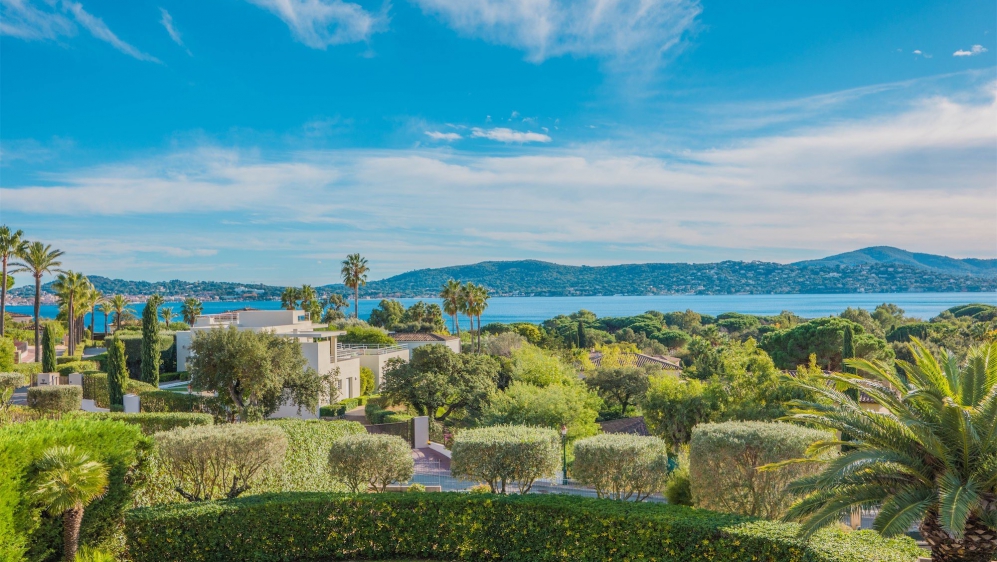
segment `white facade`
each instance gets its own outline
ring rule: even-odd
[[[456,353],[461,353],[461,341],[459,337],[425,333],[392,333],[388,334],[397,341],[398,345],[405,347],[410,351],[422,346],[429,345],[445,345]]]
[[[306,312],[298,310],[284,310],[268,311],[246,310],[197,317],[190,331],[177,332],[177,371],[185,371],[190,354],[190,344],[197,332],[211,329],[235,327],[240,330],[266,331],[297,340],[308,365],[321,375],[333,376],[333,383],[338,390],[338,397],[320,396],[319,407],[342,399],[360,396],[360,377],[361,355],[338,345],[337,339],[346,332],[319,330],[309,319]],[[297,404],[285,404],[271,417],[317,417],[318,412],[309,412],[302,409],[299,415]],[[406,351],[405,360],[409,359]]]

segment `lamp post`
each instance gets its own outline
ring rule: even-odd
[[[562,476],[563,476],[562,485],[568,485],[566,462],[566,447],[567,425],[562,424],[561,428],[562,446],[562,469],[563,467]]]

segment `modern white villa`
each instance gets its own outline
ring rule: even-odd
[[[241,310],[217,314],[198,316],[190,330],[176,333],[177,355],[177,370],[186,370],[190,344],[196,332],[205,330],[234,327],[240,330],[269,331],[281,336],[297,340],[310,367],[321,375],[334,375],[339,394],[338,400],[360,396],[360,367],[368,367],[374,374],[376,385],[380,386],[383,369],[389,360],[396,358],[408,361],[411,353],[405,346],[342,345],[336,340],[346,332],[328,330],[313,324],[303,310]],[[298,417],[297,406],[290,404],[281,408],[274,417]],[[320,399],[320,406],[330,403],[329,396]],[[318,412],[307,414],[302,412],[303,417],[314,417]]]

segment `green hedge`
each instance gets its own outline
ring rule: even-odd
[[[110,408],[107,378],[107,373],[97,372],[88,372],[83,374],[83,399],[92,399],[98,407],[105,408]],[[159,391],[157,388],[147,383],[132,379],[128,379],[125,385],[124,394],[130,394],[143,395],[143,401],[146,393]]]
[[[82,399],[82,387],[73,385],[49,386],[29,387],[27,391],[27,405],[33,409],[54,412],[68,412],[80,410]]]
[[[15,389],[26,385],[28,381],[26,376],[23,373],[0,373],[0,391],[10,388],[14,388]]]
[[[0,426],[0,488],[0,560],[55,560],[62,552],[62,530],[61,517],[39,512],[29,492],[31,481],[35,475],[33,467],[44,451],[53,446],[74,445],[108,466],[109,487],[105,495],[86,507],[79,538],[82,545],[113,547],[121,541],[121,529],[124,513],[132,504],[134,476],[142,473],[142,462],[151,446],[151,441],[142,435],[138,427],[115,422],[90,419],[82,416],[66,416],[60,420],[43,420]]]
[[[368,396],[361,396],[361,397],[346,399],[320,408],[320,416],[327,417],[337,417],[345,415],[346,412],[360,406],[365,406],[368,401]]]
[[[186,427],[194,425],[210,425],[214,424],[214,419],[210,414],[196,413],[141,413],[129,414],[116,412],[108,413],[94,413],[89,415],[98,419],[118,420],[127,423],[138,425],[145,435],[151,435],[161,431],[167,431],[179,427]]]
[[[291,493],[240,498],[232,501],[174,505],[130,511],[126,523],[129,554],[133,562],[251,560],[258,562],[412,558],[445,560],[564,561],[751,562],[913,562],[921,552],[911,538],[888,540],[871,531],[847,533],[824,529],[806,543],[795,538],[798,526],[661,504],[640,504],[555,495],[497,496],[489,494],[366,494]]]
[[[76,361],[64,363],[58,366],[57,371],[61,376],[66,376],[72,373],[82,373],[86,371],[93,371],[99,369],[99,363],[92,361]]]
[[[399,423],[411,420],[413,416],[403,413],[390,412],[388,415],[384,416],[381,423]]]
[[[56,365],[63,365],[68,363],[77,362],[82,360],[82,353],[74,355],[66,355],[60,356],[56,358]]]
[[[179,381],[190,381],[190,374],[186,371],[181,371],[179,372],[166,372],[160,373],[160,383]]]
[[[14,372],[21,373],[28,376],[40,373],[42,372],[42,364],[39,362],[31,362],[29,363],[23,363],[15,364],[13,370]]]
[[[142,394],[140,404],[141,412],[195,412],[212,414],[217,422],[228,421],[230,417],[228,410],[223,401],[216,397],[179,393],[163,390],[153,390]]]
[[[132,333],[119,332],[119,338],[125,345],[125,350],[129,375],[132,379],[141,379],[142,337],[140,332]],[[171,333],[159,333],[159,341],[160,357],[162,362],[160,368],[161,372],[176,372],[176,356],[175,335]]]

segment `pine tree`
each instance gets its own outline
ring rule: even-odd
[[[588,348],[588,344],[583,324],[581,320],[578,320],[577,333],[578,347],[582,349]]]
[[[124,344],[118,337],[112,337],[107,347],[107,378],[109,399],[110,405],[123,405],[124,388],[128,374],[126,363],[127,363]]]
[[[51,373],[56,371],[56,343],[52,332],[53,330],[50,325],[45,325],[42,337],[42,372]]]
[[[161,359],[158,338],[158,324],[157,309],[162,300],[157,294],[149,298],[143,311],[142,320],[141,374],[142,381],[158,387],[159,381],[159,372]]]

